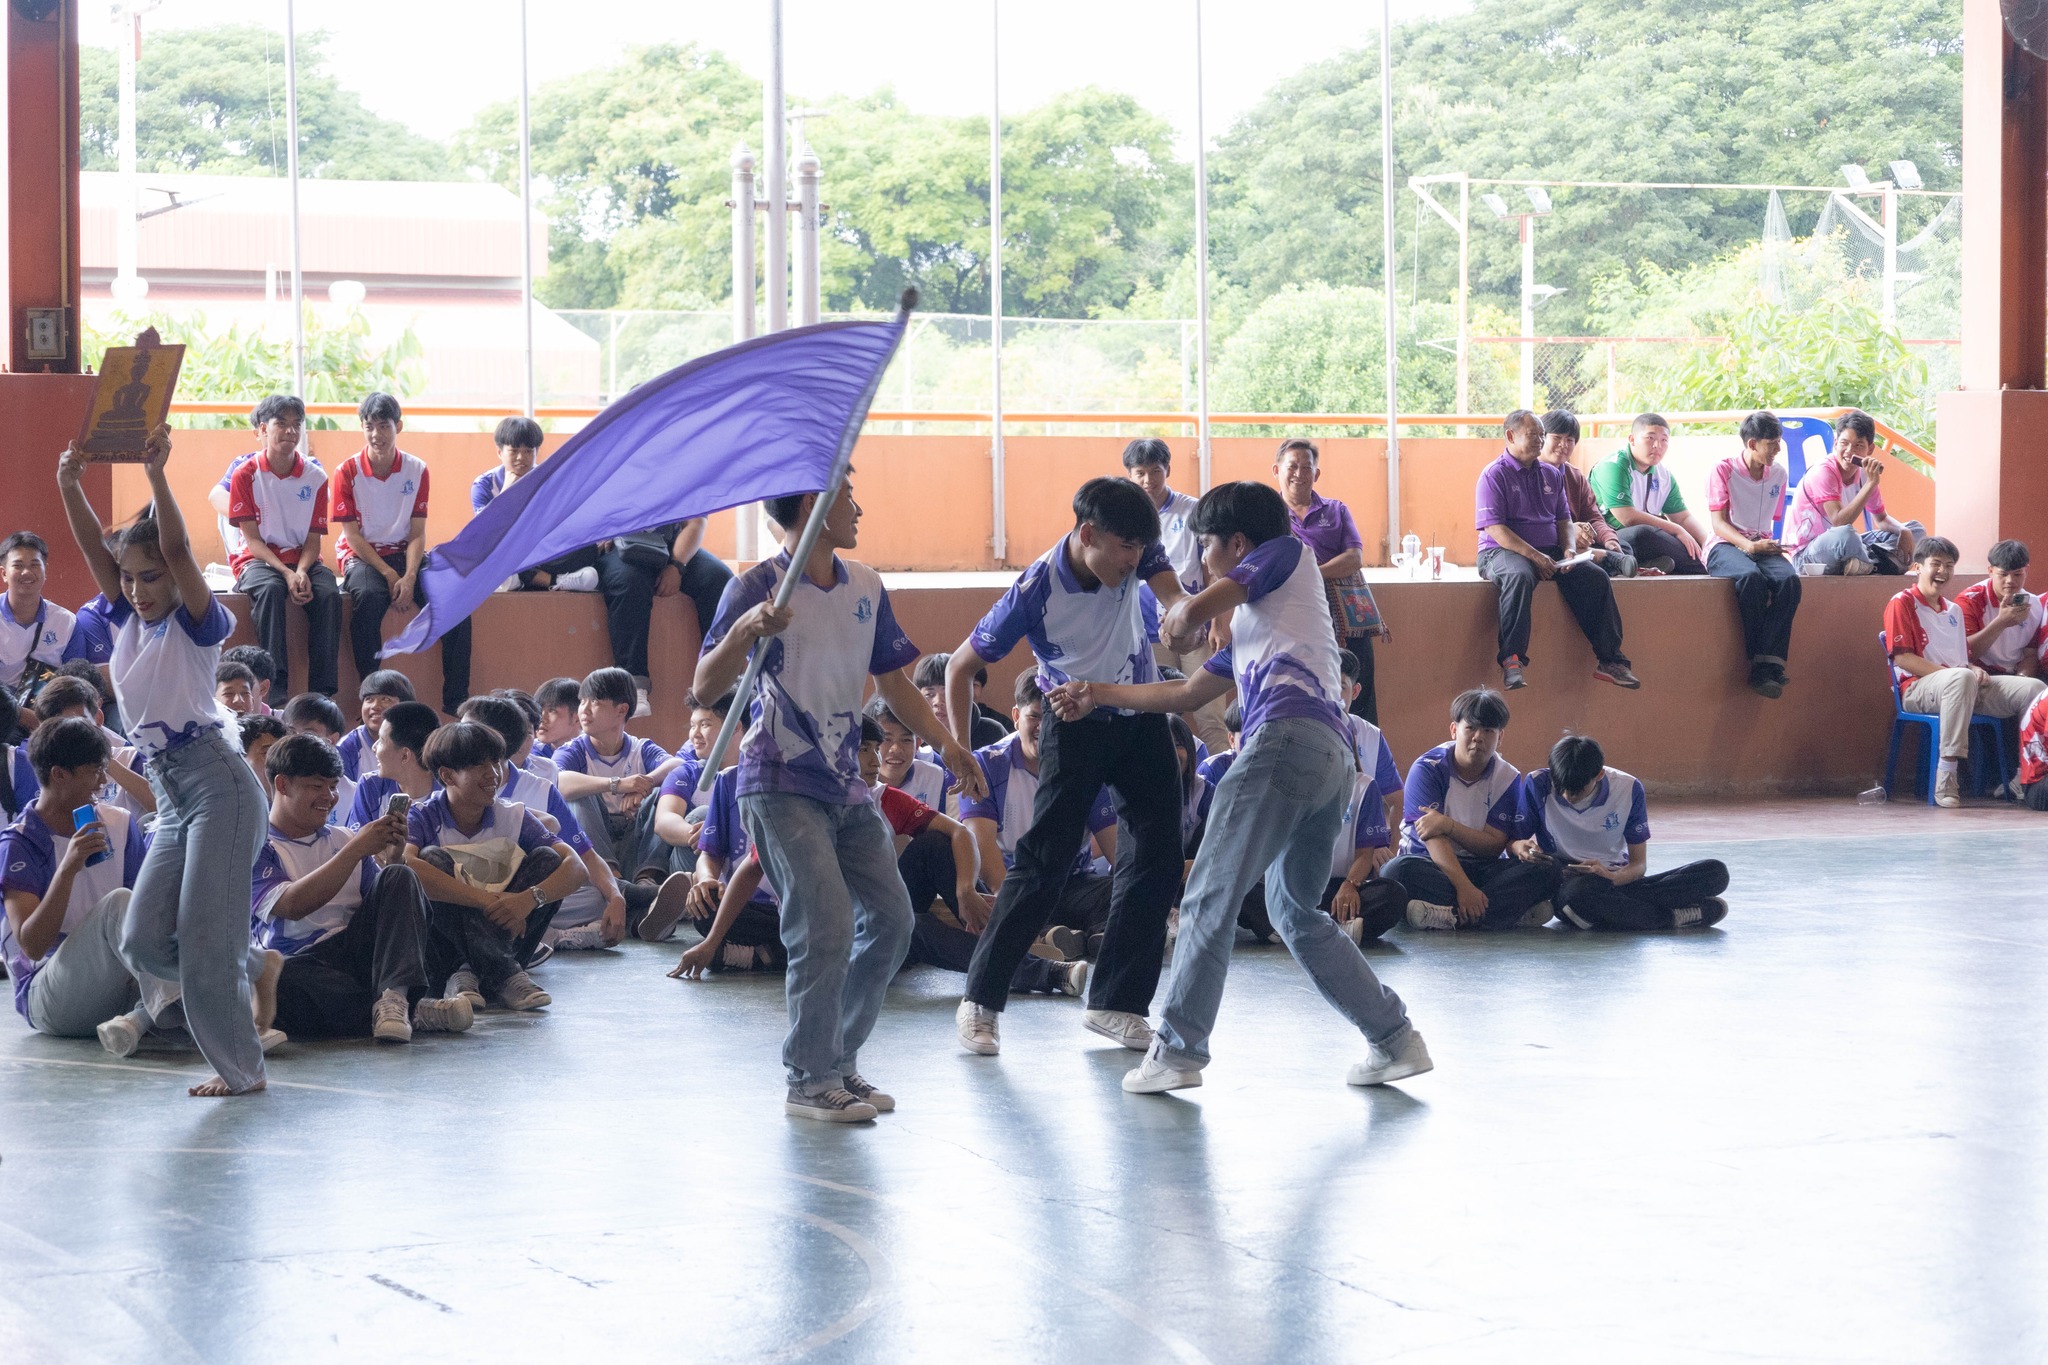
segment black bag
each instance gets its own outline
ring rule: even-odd
[[[658,572],[672,563],[671,548],[682,524],[675,523],[613,537],[614,548],[630,564],[645,571]]]

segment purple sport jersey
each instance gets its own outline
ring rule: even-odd
[[[1318,566],[1349,549],[1363,549],[1363,542],[1349,509],[1343,502],[1312,494],[1312,501],[1306,513],[1296,516],[1290,506],[1289,517],[1293,534],[1313,550]]]
[[[1485,530],[1501,524],[1539,550],[1558,546],[1558,522],[1572,519],[1563,479],[1557,468],[1539,461],[1525,469],[1506,451],[1482,472],[1476,488],[1476,528],[1480,530],[1479,548],[1504,548]]]

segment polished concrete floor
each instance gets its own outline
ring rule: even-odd
[[[2043,1361],[2048,1343],[2048,821],[2007,807],[1945,812],[1837,801],[1663,811],[1657,860],[1719,855],[1735,869],[1734,911],[1721,932],[1631,938],[1536,930],[1492,939],[1397,934],[1373,962],[1408,1000],[1440,1069],[1397,1088],[1364,1093],[1341,1082],[1359,1047],[1278,948],[1238,954],[1207,1087],[1176,1098],[1126,1097],[1117,1082],[1132,1058],[1083,1034],[1073,1001],[1019,999],[1006,1014],[1003,1057],[967,1057],[950,1036],[958,982],[921,969],[901,978],[865,1063],[903,1106],[874,1127],[843,1129],[784,1119],[775,1053],[783,1007],[776,979],[667,980],[668,947],[583,955],[542,969],[557,1004],[545,1017],[486,1016],[472,1034],[401,1047],[289,1046],[274,1057],[269,1095],[227,1102],[186,1099],[190,1055],[128,1063],[0,1023],[0,1361],[1055,1360],[1088,1361]]]

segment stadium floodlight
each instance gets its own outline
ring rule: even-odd
[[[1482,200],[1498,218],[1505,219],[1510,216],[1508,206],[1505,200],[1497,193],[1487,193],[1481,196]]]
[[[1889,162],[1889,169],[1893,183],[1902,189],[1915,190],[1923,189],[1923,181],[1915,163],[1909,160],[1902,159]]]
[[[1839,169],[1846,183],[1853,189],[1866,189],[1872,184],[1862,166],[1854,164],[1843,164]]]
[[[1525,193],[1536,215],[1548,215],[1552,213],[1552,202],[1547,190],[1539,186],[1530,186],[1525,188]]]

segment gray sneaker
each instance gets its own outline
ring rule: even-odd
[[[461,1032],[470,1029],[474,1020],[474,1011],[467,997],[459,995],[441,999],[422,998],[414,1007],[412,1026],[415,1033],[436,1032]]]
[[[1352,1066],[1347,1075],[1347,1083],[1354,1086],[1374,1086],[1404,1079],[1433,1070],[1433,1063],[1421,1034],[1411,1029],[1406,1038],[1391,1052],[1371,1043],[1367,1059]]]
[[[857,1099],[870,1105],[878,1112],[884,1113],[895,1111],[896,1101],[892,1096],[875,1088],[857,1073],[847,1073],[843,1078],[842,1087]]]
[[[1146,1019],[1134,1013],[1123,1011],[1090,1009],[1084,1012],[1084,1027],[1094,1033],[1114,1041],[1131,1050],[1144,1052],[1150,1049],[1154,1040],[1154,1033]]]
[[[407,1002],[403,991],[387,988],[372,1005],[372,1038],[381,1043],[409,1043],[412,1035]]]
[[[860,1099],[845,1088],[835,1088],[814,1094],[808,1094],[790,1086],[786,1095],[785,1112],[791,1116],[828,1122],[851,1123],[870,1121],[876,1118],[879,1111],[874,1105]]]
[[[1084,997],[1090,966],[1088,962],[1082,960],[1058,965],[1052,973],[1051,984],[1053,993],[1073,998]]]
[[[669,938],[684,915],[693,880],[691,872],[677,872],[666,878],[636,932],[641,940],[651,942],[663,941]]]
[[[464,998],[468,1000],[472,1010],[482,1010],[486,1003],[478,977],[470,968],[463,967],[451,974],[444,989],[444,999]]]
[[[1453,930],[1457,928],[1457,920],[1454,907],[1411,898],[1406,907],[1406,919],[1410,926],[1420,929]]]
[[[531,1011],[541,1009],[551,1004],[551,996],[546,992],[524,971],[518,971],[499,990],[499,1001],[505,1008],[521,1011]]]
[[[1085,957],[1086,936],[1078,930],[1064,926],[1054,926],[1047,929],[1031,946],[1029,951],[1032,956],[1057,962],[1071,962]]]

